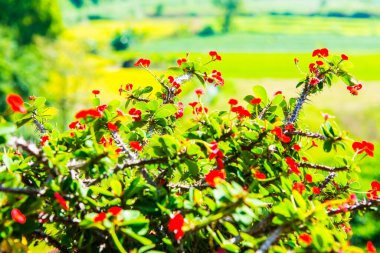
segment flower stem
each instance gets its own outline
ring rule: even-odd
[[[127,252],[123,247],[115,232],[114,228],[111,228],[109,232],[115,244],[115,245],[120,252],[123,253],[127,253]]]

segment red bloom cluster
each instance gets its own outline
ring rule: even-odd
[[[266,179],[266,175],[263,173],[257,170],[253,173],[255,173],[255,177],[258,179]]]
[[[96,118],[101,118],[103,116],[102,111],[101,111],[96,108],[97,109],[93,108],[89,109],[85,109],[78,112],[75,116],[75,118],[79,119],[88,117],[89,116]]]
[[[367,252],[370,253],[377,253],[376,249],[375,247],[371,241],[368,241],[367,244]]]
[[[182,92],[182,89],[180,89],[180,84],[179,84],[176,82],[174,77],[172,76],[168,76],[169,82],[176,90],[176,91],[174,95],[176,96]],[[165,96],[164,93],[163,96]]]
[[[231,107],[231,112],[237,113],[238,118],[249,117],[251,117],[251,113],[242,106],[233,106],[235,107]]]
[[[133,84],[130,83],[126,84],[125,89],[125,90],[130,91],[133,89]],[[119,89],[119,94],[121,95],[123,91],[122,84]]]
[[[300,148],[299,144],[294,144],[292,148],[296,151],[297,151],[297,152],[301,150],[301,146]]]
[[[369,142],[363,141],[361,142],[354,142],[352,145],[353,150],[359,154],[363,153],[364,151],[368,156],[373,157],[374,155],[374,144]]]
[[[217,165],[219,169],[224,169],[224,165],[223,161],[224,155],[222,151],[218,149],[218,143],[214,141],[215,142],[211,142],[211,153],[209,157],[210,161],[211,160],[215,158],[217,163]]]
[[[183,59],[178,59],[177,62],[178,66],[181,66],[183,62],[184,63],[188,61],[187,60],[186,58],[181,58]]]
[[[260,104],[262,100],[260,99],[262,98],[253,98],[250,102],[250,104],[256,105]]]
[[[130,141],[129,143],[130,147],[137,151],[141,151],[143,148],[143,146],[137,141]]]
[[[285,143],[289,143],[291,141],[291,137],[287,136],[288,135],[283,134],[282,129],[278,126],[276,126],[271,132],[277,136],[281,141]]]
[[[306,188],[305,185],[301,182],[296,182],[293,184],[293,188],[291,189],[298,191],[301,195],[302,193]]]
[[[184,104],[182,102],[178,102],[178,106],[177,111],[175,114],[176,119],[183,117],[184,113]]]
[[[141,111],[137,109],[133,108],[131,108],[128,113],[130,114],[135,121],[141,121]]]
[[[101,93],[100,92],[99,90],[92,90],[92,94],[96,95],[95,96]]]
[[[229,103],[232,107],[233,106],[238,104],[238,101],[236,99],[232,99],[232,98],[228,101],[228,105]]]
[[[324,48],[320,48],[322,49],[317,49],[313,51],[312,56],[313,57],[318,56],[319,58],[322,57],[327,57],[329,56],[329,52],[328,49]]]
[[[361,88],[362,90],[362,84],[358,83],[360,84],[357,84],[353,86],[347,86],[347,90],[349,90],[351,94],[355,96],[358,95],[358,92]]]
[[[309,234],[305,233],[303,233],[299,235],[299,240],[304,243],[308,245],[310,245],[312,242],[312,238]]]
[[[108,144],[111,145],[112,145],[113,141],[114,140],[110,137],[107,141],[106,137],[102,136],[102,138],[100,140],[99,144],[102,144],[105,148]]]
[[[313,181],[313,179],[311,175],[310,174],[306,174],[305,176],[305,180],[309,183],[312,183]]]
[[[71,122],[69,125],[69,128],[73,130],[75,129],[84,130],[86,129],[86,125],[84,124],[82,124],[78,121],[73,121],[75,122]]]
[[[316,194],[317,195],[321,193],[321,191],[319,187],[315,186],[313,186],[312,189],[313,194]]]
[[[41,146],[44,146],[49,139],[49,136],[45,135],[41,136],[40,140]]]
[[[343,60],[348,60],[349,59],[347,55],[343,54],[341,54],[342,61]]]
[[[141,58],[133,65],[136,66],[140,66],[148,68],[150,66],[151,62],[149,59],[145,59]]]
[[[27,111],[24,106],[24,102],[21,96],[20,96],[16,94],[11,94],[7,96],[6,100],[7,102],[10,106],[12,111],[17,112],[24,114],[27,112]]]
[[[217,61],[215,60],[221,61],[221,56],[215,51],[210,51],[209,54],[212,58],[212,61]]]
[[[195,93],[198,97],[205,94],[205,91],[202,89],[197,89],[193,91],[195,92]]]
[[[184,217],[180,214],[176,214],[175,216],[171,218],[168,224],[168,229],[169,231],[174,233],[177,240],[179,240],[184,236],[184,232],[182,229],[182,228],[184,224]]]
[[[102,212],[100,213],[98,213],[94,218],[94,222],[103,222],[106,218],[106,213]]]
[[[218,180],[223,180],[227,177],[226,176],[224,171],[219,169],[216,169],[211,171],[205,176],[205,180],[211,187],[215,187],[218,182]]]
[[[380,190],[380,183],[377,181],[373,181],[371,184],[372,189],[368,191],[366,195],[369,200],[374,200],[378,198],[378,196],[377,195]]]
[[[107,126],[110,131],[118,131],[118,129],[117,125],[112,123],[113,122],[109,122],[108,121]]]
[[[26,218],[25,216],[19,209],[15,208],[11,210],[11,216],[14,221],[18,223],[23,224],[26,222]]]
[[[314,77],[310,79],[309,84],[313,86],[315,86],[319,83],[320,83],[321,80],[316,77]]]
[[[69,210],[69,207],[67,203],[63,197],[57,192],[54,192],[54,196],[56,200],[61,206],[64,210]]]
[[[301,175],[301,173],[298,168],[298,163],[294,161],[291,157],[286,157],[285,160],[289,167],[292,173],[294,173],[299,176]]]
[[[114,216],[117,216],[123,209],[119,207],[115,206],[113,207],[112,207],[108,209],[108,213],[110,213]]]

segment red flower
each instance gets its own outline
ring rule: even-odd
[[[251,104],[255,105],[260,104],[262,100],[260,99],[262,98],[255,98],[251,100],[250,103]]]
[[[200,96],[205,94],[205,91],[202,89],[197,89],[194,91],[197,96]]]
[[[123,209],[119,207],[115,206],[108,209],[109,214],[110,212],[113,216],[117,216]]]
[[[317,49],[313,51],[312,56],[313,57],[317,56],[320,57],[327,57],[329,56],[329,52],[328,49],[324,48],[320,49]]]
[[[101,93],[100,92],[99,90],[98,90],[92,90],[92,92],[95,96]]]
[[[318,78],[314,77],[309,81],[309,85],[310,84],[313,86],[318,85],[316,84],[320,83],[320,80]]]
[[[75,118],[79,119],[81,118],[85,118],[89,116],[96,118],[99,118],[103,116],[101,112],[97,109],[86,109],[79,111],[75,116]]]
[[[238,104],[238,101],[236,99],[232,99],[232,98],[228,101],[228,105],[229,103],[232,107],[233,106]]]
[[[119,91],[119,92],[120,97],[123,91],[122,85],[120,85],[120,87],[118,91]]]
[[[299,240],[308,245],[310,245],[312,242],[312,238],[309,234],[305,233],[303,233],[299,235]]]
[[[67,203],[63,197],[57,192],[54,192],[54,196],[58,203],[61,205],[64,210],[69,210],[69,207]]]
[[[310,174],[306,174],[305,176],[305,180],[309,183],[312,183],[313,180],[311,175]]]
[[[314,140],[312,140],[312,147],[318,147],[318,146]]]
[[[354,142],[352,145],[353,150],[359,154],[363,153],[364,152],[371,157],[375,156],[374,155],[374,144],[373,144],[369,142],[364,141],[360,142]]]
[[[255,172],[255,177],[258,179],[266,179],[266,175],[263,173],[257,170]]]
[[[308,158],[306,157],[302,157],[300,158],[304,161],[308,161]]]
[[[301,148],[298,144],[294,144],[293,147],[294,150],[298,152],[299,150],[300,152]]]
[[[184,233],[182,229],[182,228],[184,224],[184,217],[180,214],[176,214],[175,216],[171,218],[168,224],[168,229],[170,232],[174,232],[175,236],[176,239],[179,240],[183,237]]]
[[[148,68],[149,67],[151,62],[150,61],[149,59],[145,59],[141,58],[133,65],[136,66],[140,66]]]
[[[23,224],[26,222],[26,217],[24,215],[19,209],[15,208],[13,210],[12,208],[11,215],[12,219],[18,223]]]
[[[294,63],[297,64],[299,63],[299,59],[298,58],[294,58]]]
[[[103,222],[106,218],[106,213],[102,212],[100,213],[98,213],[94,218],[94,222]]]
[[[178,108],[176,113],[175,114],[176,119],[183,117],[184,113],[184,104],[182,102],[178,102]]]
[[[226,176],[223,170],[216,169],[211,171],[205,176],[205,180],[211,187],[215,187],[219,180],[224,180]]]
[[[137,121],[141,121],[141,111],[134,108],[131,108],[129,111],[129,115],[131,115],[134,120]]]
[[[296,182],[293,184],[293,188],[292,189],[297,191],[302,194],[302,192],[306,189],[305,185],[301,182]]]
[[[231,112],[234,112],[238,114],[238,118],[251,117],[251,113],[243,107],[241,106],[234,106],[236,107],[231,107]]]
[[[276,91],[274,94],[274,96],[281,94],[282,94],[282,91]]]
[[[105,104],[103,105],[101,105],[97,107],[97,110],[102,113],[108,106]]]
[[[183,59],[178,59],[177,62],[178,66],[181,66],[181,64],[187,62],[187,59],[185,58],[181,58]]]
[[[361,88],[362,90],[362,84],[358,83],[360,84],[357,84],[353,86],[347,86],[347,90],[349,90],[352,95],[358,95],[358,92]]]
[[[319,66],[321,66],[325,63],[322,61],[316,61],[316,64]]]
[[[128,85],[127,83],[125,88],[127,91],[131,91],[133,88],[133,84],[129,83]]]
[[[27,112],[27,111],[24,106],[24,102],[21,96],[20,96],[16,94],[11,94],[7,96],[6,100],[7,102],[10,106],[12,111],[17,112],[24,114]]]
[[[189,103],[190,106],[194,108],[198,103],[199,102],[193,102]]]
[[[367,244],[367,252],[370,253],[377,253],[376,249],[375,247],[371,241],[368,241]]]
[[[287,136],[288,135],[283,134],[282,129],[278,126],[276,126],[271,132],[277,136],[281,141],[285,143],[289,143],[291,141],[291,137]]]
[[[137,151],[141,151],[143,147],[138,141],[130,141],[129,143],[130,147]]]
[[[222,158],[223,157],[217,157],[216,160],[218,169],[224,169],[224,162]]]
[[[79,121],[74,121],[76,122],[72,122],[69,124],[69,128],[72,129],[76,129],[76,128],[79,123]]]
[[[214,141],[210,143],[211,150],[211,154],[209,155],[209,159],[211,160],[216,157],[217,158],[223,158],[224,156],[223,152],[219,150],[218,145],[218,143]]]
[[[42,137],[41,135],[40,143],[41,141],[41,146],[44,146],[49,139],[49,136],[45,135],[43,135]]]
[[[313,194],[316,194],[317,195],[321,193],[321,191],[319,187],[313,186],[312,189]]]
[[[341,54],[342,61],[343,60],[348,60],[348,56],[344,54]]]
[[[284,129],[290,132],[294,131],[295,129],[293,124],[289,124],[287,125],[286,125]]]
[[[289,167],[292,173],[294,173],[299,176],[301,175],[301,173],[298,168],[298,163],[297,163],[290,157],[286,157],[285,160]]]
[[[216,51],[210,51],[209,54],[212,58],[212,61],[217,61],[215,60],[221,61],[221,56],[219,55],[218,54]]]
[[[215,83],[215,86],[219,85],[223,86],[224,84],[224,78],[222,76],[221,72],[217,71],[218,70],[213,70],[211,74],[211,77],[208,78],[206,74],[206,78],[207,82],[211,83]]]
[[[110,122],[108,122],[107,125],[109,130],[112,131],[118,131],[118,129],[117,125],[114,124]]]
[[[368,199],[371,200],[377,199],[378,196],[377,195],[378,191],[380,191],[380,183],[377,181],[373,181],[371,184],[372,189],[368,191],[367,194],[366,193]]]

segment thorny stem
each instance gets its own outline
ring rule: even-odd
[[[320,191],[321,193],[327,185],[336,175],[336,173],[334,172],[330,172],[328,176],[325,179],[320,185],[319,187]],[[308,199],[311,200],[312,200],[315,195],[310,195]]]
[[[299,167],[310,168],[325,171],[335,172],[336,171],[346,171],[350,169],[350,168],[346,166],[338,167],[333,167],[319,164],[315,164],[303,162],[301,162],[300,164],[299,162]]]
[[[257,253],[262,253],[267,252],[271,245],[276,242],[279,238],[281,234],[281,233],[284,228],[285,227],[281,226],[277,228],[268,236],[268,238],[267,239],[256,252]]]
[[[312,87],[310,84],[306,83],[302,91],[300,96],[298,98],[295,106],[289,118],[286,123],[286,125],[293,124],[297,121],[298,117],[303,105],[306,101],[308,96],[310,93]]]
[[[368,200],[369,201],[364,200],[348,207],[344,210],[340,209],[336,209],[329,211],[328,210],[328,215],[333,215],[338,214],[344,212],[351,212],[361,210],[372,207],[372,206],[376,206],[380,205],[380,197],[376,198],[378,199]]]
[[[294,131],[290,131],[286,134],[291,135],[295,135],[307,137],[315,139],[327,140],[327,137],[319,133],[305,132],[300,130],[296,130]]]
[[[116,144],[122,151],[124,153],[127,155],[129,160],[132,161],[136,161],[138,158],[137,154],[135,153],[129,148],[126,145],[122,140],[120,136],[117,131],[111,131],[111,135]]]
[[[36,117],[36,111],[35,109],[32,113],[32,116],[33,122],[36,126],[37,128],[40,132],[41,133],[43,134],[46,133],[46,129],[40,121],[39,123],[39,121]]]
[[[57,240],[51,236],[45,233],[40,230],[36,230],[31,234],[37,239],[42,240],[46,242],[47,244],[52,246],[58,249],[60,252],[65,253],[69,253],[70,251]],[[73,252],[77,252],[76,250]]]

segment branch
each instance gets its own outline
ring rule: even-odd
[[[134,161],[138,159],[138,157],[136,153],[135,153],[129,148],[126,145],[122,140],[120,136],[117,131],[111,131],[111,135],[117,146],[127,155],[129,160]]]
[[[186,185],[178,183],[176,184],[170,183],[166,185],[170,188],[179,188],[181,189],[188,190],[192,187],[199,189],[206,188],[210,185],[206,184],[204,184],[202,179],[198,181],[197,180],[194,184],[190,185]]]
[[[33,236],[37,239],[45,241],[47,244],[52,246],[56,248],[61,252],[64,253],[69,253],[70,251],[63,245],[57,240],[51,236],[45,233],[40,230],[36,230],[32,233],[32,237]],[[75,249],[74,252],[77,252]]]
[[[40,151],[34,143],[30,143],[26,142],[23,138],[18,138],[14,137],[16,138],[12,138],[10,142],[10,145],[15,147],[15,148],[19,147],[23,150],[30,155],[35,157],[39,159],[40,157]]]
[[[256,252],[257,253],[263,253],[268,251],[268,250],[271,246],[274,243],[278,240],[284,227],[283,226],[279,226],[281,227],[276,228],[268,237],[267,239]]]
[[[336,173],[334,172],[330,172],[328,176],[325,179],[319,186],[319,187],[321,193],[327,185],[336,175]],[[308,199],[311,200],[312,200],[315,195],[313,194],[314,195],[310,195]]]
[[[36,110],[35,109],[32,113],[32,116],[33,122],[36,126],[37,128],[40,132],[41,133],[43,134],[46,133],[46,129],[42,123],[37,120],[36,115]]]
[[[296,130],[294,131],[288,131],[287,134],[290,135],[295,135],[307,137],[315,139],[327,140],[327,137],[319,133],[305,132],[304,132],[300,130]]]
[[[299,167],[310,168],[325,171],[335,172],[336,171],[345,171],[349,170],[349,167],[345,166],[339,167],[332,167],[324,165],[319,164],[315,164],[303,162],[301,162],[300,164],[299,162]]]
[[[0,192],[10,193],[15,194],[22,194],[32,196],[39,197],[43,196],[46,192],[46,189],[39,190],[39,189],[20,188],[12,188],[4,187],[0,185]]]
[[[342,209],[340,208],[331,210],[327,212],[329,216],[330,215],[333,215],[338,214],[344,212],[352,212],[366,209],[372,207],[380,205],[380,197],[376,198],[378,199],[371,200],[367,200],[369,201],[364,200],[355,204]]]
[[[302,91],[300,96],[298,98],[295,106],[289,118],[286,123],[286,125],[293,124],[297,121],[298,117],[303,105],[307,100],[307,98],[310,93],[312,87],[310,84],[306,83]]]

